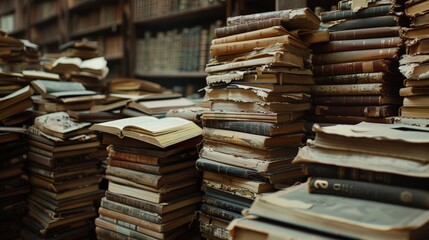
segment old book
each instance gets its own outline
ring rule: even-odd
[[[275,18],[280,18],[287,29],[302,29],[302,25],[307,27],[305,28],[314,30],[319,28],[320,20],[310,9],[306,8],[302,8],[300,9],[292,9],[279,11],[267,12],[258,14],[242,15],[241,16],[229,17],[227,20],[227,25],[230,26],[241,24],[257,22],[263,20]]]
[[[428,209],[428,203],[429,193],[426,191],[405,187],[364,182],[352,180],[339,179],[320,177],[311,177],[308,181],[308,190],[310,193],[325,194],[337,196],[341,196],[361,199],[394,204],[425,209]]]
[[[226,142],[214,141],[205,138],[203,149],[213,151],[227,155],[232,155],[243,158],[248,159],[261,159],[267,161],[271,161],[282,160],[292,158],[296,155],[297,149],[295,146],[284,146],[280,148],[271,148],[267,150],[263,150],[234,144],[231,144]],[[214,158],[216,153],[210,153],[211,157],[207,157],[210,159]],[[208,151],[206,156],[210,156],[209,155]],[[233,162],[238,162],[236,161],[230,161]]]
[[[76,189],[82,187],[97,184],[101,181],[101,176],[97,175],[84,177],[76,179],[69,180],[64,182],[57,183],[53,183],[35,175],[30,175],[30,183],[34,186],[45,189],[49,191],[56,192],[64,192],[68,190]]]
[[[399,91],[399,95],[405,97],[417,96],[424,95],[428,95],[429,93],[429,88],[427,87],[404,87],[406,88],[401,88]]]
[[[399,69],[402,74],[407,78],[410,79],[421,80],[428,79],[429,77],[429,63],[425,63],[421,64],[417,63],[410,63],[412,64],[408,64],[399,66]]]
[[[111,92],[120,91],[140,90],[150,92],[156,93],[160,93],[164,91],[164,90],[161,85],[152,82],[139,79],[129,78],[116,78],[109,82],[108,88]]]
[[[42,98],[40,95],[36,95],[31,98],[34,104],[34,106],[35,110],[44,113],[48,113],[64,111],[84,111],[89,110],[94,103],[92,101],[88,101],[72,103],[63,103],[59,101],[55,102],[47,99]],[[97,95],[92,95],[95,96]]]
[[[247,207],[245,206],[240,205],[234,202],[227,201],[210,196],[206,195],[205,194],[202,198],[202,203],[204,203],[208,205],[223,209],[240,214]]]
[[[398,117],[394,117],[393,120],[393,124],[400,124],[412,126],[424,127],[428,127],[429,125],[429,124],[426,119],[422,118],[416,118]]]
[[[353,19],[338,23],[328,27],[328,31],[332,31],[350,30],[353,29],[369,28],[382,27],[386,27],[401,26],[401,18],[398,16],[393,16],[383,16],[371,17],[359,19]]]
[[[96,135],[85,135],[87,137],[74,140],[56,141],[51,140],[39,135],[29,134],[27,138],[27,142],[31,145],[35,147],[50,151],[54,153],[59,152],[71,151],[76,150],[99,147],[100,145]]]
[[[214,184],[220,184],[221,188],[225,187],[229,185],[239,188],[245,189],[256,194],[260,193],[269,192],[274,190],[274,186],[272,184],[264,182],[251,180],[240,178],[227,176],[220,174],[204,171],[203,174],[203,181],[208,181],[209,181]],[[207,182],[206,182],[206,186],[208,187],[212,187],[216,188],[217,187],[211,185],[207,185]]]
[[[346,63],[329,64],[319,65],[314,65],[312,68],[315,76],[329,76],[351,74],[365,73],[380,72],[395,72],[395,65],[392,61],[388,60],[378,59],[380,60],[364,61],[354,61]],[[396,68],[397,70],[397,65]]]
[[[264,240],[280,238],[287,236],[293,239],[313,239],[328,240],[341,239],[341,238],[308,229],[300,228],[291,224],[282,224],[274,223],[261,219],[242,218],[233,220],[229,226],[228,225],[228,230],[232,232],[233,238],[239,240],[253,239]]]
[[[313,53],[332,53],[344,51],[366,50],[370,49],[391,48],[400,47],[402,44],[402,39],[399,37],[392,37],[388,38],[384,37],[384,38],[357,39],[350,40],[328,41],[330,42],[316,44],[312,46]]]
[[[353,2],[353,0],[340,0],[337,5],[339,10],[351,10],[358,11],[364,8],[378,6],[385,5],[389,5],[396,4],[397,2],[397,0],[378,0],[371,2]]]
[[[296,112],[302,111],[309,110],[310,106],[309,102],[294,103],[284,102],[237,102],[221,100],[216,100],[212,102],[211,111],[230,111],[235,112],[233,111],[240,112],[240,111],[247,112],[252,112],[273,113]]]
[[[347,126],[349,125],[340,125],[325,127],[314,125],[313,129],[316,133],[316,137],[314,144],[321,147],[337,149],[353,149],[353,151],[368,153],[379,155],[389,156],[419,161],[424,163],[429,161],[426,148],[428,143],[427,138],[428,134],[427,129],[421,128],[413,129],[412,127],[392,125],[388,125],[367,123],[360,123],[362,124]],[[350,138],[360,140],[360,145],[351,142]],[[411,153],[405,149],[411,148],[411,147],[416,150]],[[378,136],[389,136],[389,138],[378,139]],[[407,131],[413,131],[412,134],[403,134]]]
[[[184,187],[168,192],[164,193],[158,193],[145,190],[134,187],[131,187],[115,183],[110,180],[108,190],[109,191],[115,194],[124,195],[136,198],[141,199],[155,203],[159,203],[173,200],[179,197],[190,194],[195,192],[197,188],[195,184],[193,185],[188,185]]]
[[[392,173],[382,172],[370,170],[366,170],[357,168],[345,167],[333,165],[309,163],[304,165],[304,170],[305,174],[311,176],[315,177],[345,179],[358,181],[396,186],[410,187],[413,188],[425,189],[428,183],[428,179],[401,175]]]
[[[127,108],[135,109],[147,114],[153,115],[156,114],[160,114],[168,112],[168,110],[176,108],[190,107],[195,105],[193,102],[185,98],[180,98],[176,99],[159,100],[151,101],[139,101],[141,102],[132,101],[127,104]]]
[[[209,128],[205,127],[203,130],[203,135],[204,139],[240,145],[243,146],[266,150],[267,149],[286,146],[294,146],[299,144],[303,138],[303,134],[298,133],[294,134],[281,135],[272,137],[265,136],[233,131],[227,130]]]
[[[412,17],[411,23],[411,27],[418,27],[423,26],[428,24],[429,20],[429,15],[426,11],[426,13],[417,15],[413,19]]]
[[[396,157],[377,155],[370,153],[366,153],[355,151],[352,152],[348,150],[336,149],[331,149],[319,147],[314,147],[313,141],[309,141],[309,145],[313,147],[305,147],[300,149],[297,156],[292,162],[302,164],[313,163],[334,165],[344,167],[355,168],[363,170],[372,171],[395,174],[409,177],[420,178],[427,178],[429,175],[429,166],[416,161],[410,161],[407,159],[403,159]]]
[[[308,44],[312,44],[324,42],[328,42],[330,39],[330,33],[326,30],[316,30],[306,33],[304,33],[300,34],[300,40]]]
[[[174,211],[167,213],[161,215],[143,210],[126,205],[107,200],[107,199],[103,198],[101,202],[101,206],[107,210],[111,210],[117,212],[130,216],[154,223],[159,224],[167,223],[174,220],[191,214],[197,210],[197,205],[190,205]]]
[[[124,195],[117,194],[106,191],[105,195],[106,199],[112,201],[122,204],[130,206],[136,208],[144,210],[158,214],[163,214],[177,210],[187,206],[199,203],[201,200],[201,195],[198,193],[191,194],[188,196],[177,198],[171,201],[165,202],[159,204]]]
[[[32,107],[33,103],[31,100],[31,98],[27,98],[27,99],[21,101],[13,104],[0,110],[0,120],[2,121],[20,113],[25,111],[27,109]]]
[[[338,95],[356,96],[377,95],[398,96],[398,87],[392,86],[390,84],[378,83],[369,83],[367,84],[355,84],[333,85],[318,85],[312,87],[312,94],[319,96],[340,96]]]
[[[419,96],[416,96],[404,97],[403,104],[403,106],[418,107],[429,107],[429,95],[423,95]]]
[[[429,26],[427,25],[422,25],[424,26],[409,28],[405,28],[404,37],[407,39],[412,39],[424,37],[428,37],[427,36],[429,32]]]
[[[208,73],[222,72],[231,70],[242,69],[264,65],[275,67],[291,67],[304,68],[304,62],[302,57],[288,52],[281,51],[272,52],[270,56],[259,55],[243,58],[239,61],[229,62],[214,65],[214,64],[206,66],[205,71]]]
[[[110,175],[125,179],[141,184],[156,188],[161,188],[169,185],[173,185],[174,183],[197,177],[195,169],[191,168],[173,173],[160,175],[146,173],[138,171],[121,168],[112,166],[108,166],[106,171],[106,175]]]
[[[100,188],[98,188],[98,184],[99,183],[95,184],[79,188],[66,191],[62,192],[52,192],[45,189],[44,189],[33,187],[33,190],[36,191],[36,190],[44,195],[48,196],[56,200],[60,200],[75,196],[82,194],[86,194],[90,193],[95,192]]]
[[[329,32],[329,39],[332,41],[350,40],[359,39],[386,38],[389,37],[393,38],[400,37],[401,31],[401,27],[397,26],[395,27],[381,27],[367,28],[347,30],[339,31]]]
[[[103,218],[96,218],[95,220],[95,224],[98,228],[107,229],[107,230],[115,233],[113,237],[110,234],[102,233],[102,237],[105,234],[108,239],[146,239],[153,240],[158,239],[145,234],[141,233],[131,229],[124,227],[118,225],[107,221],[102,219]],[[119,238],[115,237],[116,234],[123,237]],[[97,234],[99,232],[96,230]]]
[[[186,216],[184,216],[178,219],[171,221],[167,223],[159,224],[152,223],[143,219],[138,218],[127,215],[122,213],[109,210],[102,207],[99,210],[100,216],[118,220],[136,225],[153,231],[160,232],[167,232],[179,227],[185,224],[190,222],[193,218],[195,214],[190,214]]]
[[[264,183],[268,179],[260,175],[258,171],[249,169],[246,169],[230,165],[214,161],[202,158],[199,158],[196,162],[196,168],[201,171],[205,171],[212,172],[225,175],[227,176],[236,177],[253,180],[258,181],[263,181]]]
[[[362,9],[360,11],[346,10],[329,11],[321,13],[321,21],[323,22],[327,22],[339,20],[344,19],[358,19],[372,17],[380,16],[384,16],[394,12],[395,5],[382,5],[380,6],[375,6]]]
[[[215,120],[203,119],[203,126],[205,127],[221,129],[243,132],[254,134],[267,136],[271,136],[301,132],[304,130],[304,121],[295,121],[297,122],[279,124],[264,122],[259,122],[245,121],[247,122],[228,120]]]
[[[215,27],[214,34],[215,38],[221,38],[229,36],[258,30],[261,29],[269,28],[271,27],[282,26],[282,19],[278,18],[272,18],[268,19],[255,22],[243,24],[239,24],[231,26],[227,26],[216,28]]]
[[[29,150],[32,152],[51,158],[63,158],[67,157],[78,156],[82,154],[87,154],[92,153],[97,151],[98,147],[99,144],[94,144],[98,146],[94,147],[91,147],[78,149],[76,149],[80,151],[72,150],[53,152],[33,145],[29,146]]]
[[[259,30],[249,31],[244,33],[232,35],[220,38],[216,38],[211,41],[211,45],[215,45],[228,43],[239,42],[250,40],[266,38],[281,36],[290,34],[290,33],[286,31],[286,29],[280,26],[271,26],[273,27],[264,28]]]
[[[180,162],[186,160],[195,158],[195,151],[183,153],[183,151],[190,148],[178,149],[181,151],[175,151],[174,149],[166,154],[162,154],[162,150],[151,151],[153,150],[142,150],[138,148],[119,148],[116,146],[108,146],[108,157],[116,160],[130,162],[138,164],[145,164],[155,166],[165,166]],[[195,147],[197,143],[193,146]]]
[[[400,105],[402,102],[402,98],[393,96],[380,96],[374,95],[376,96],[317,96],[313,97],[313,103],[317,105],[334,106],[372,106],[370,105],[376,106],[389,104],[396,105]]]
[[[43,98],[54,99],[67,97],[78,96],[91,95],[95,95],[97,92],[86,90],[85,88],[81,83],[71,82],[62,82],[42,80],[36,80],[31,82],[32,85],[36,92],[40,94]]]
[[[158,119],[154,117],[146,116],[129,118],[103,123],[96,124],[91,127],[92,130],[114,134],[120,137],[124,137],[125,136],[147,142],[159,147],[164,148],[195,137],[201,134],[201,129],[194,123],[185,119],[175,118],[170,118]]]
[[[260,38],[249,40],[234,42],[214,44],[216,45],[212,44],[210,48],[210,52],[214,57],[232,54],[242,53],[251,51],[255,48],[261,48],[269,46],[277,43],[281,43],[293,46],[299,48],[305,49],[308,47],[300,41],[295,37],[291,35],[287,35],[284,33],[283,35],[279,36],[272,37]]]
[[[369,237],[373,239],[423,239],[429,222],[429,213],[421,209],[405,207],[396,205],[374,202],[368,203],[368,201],[357,199],[315,194],[309,194],[306,189],[306,184],[302,184],[288,189],[269,195],[257,199],[250,210],[251,214],[273,220],[296,225],[328,233],[335,233],[339,236],[357,238],[361,237],[363,232]],[[337,207],[340,205],[345,207],[334,211],[328,207],[333,205]],[[310,220],[313,224],[307,225]],[[379,230],[382,225],[384,230]],[[353,209],[353,214],[349,211]],[[367,209],[363,213],[362,209]],[[401,219],[396,217],[401,215]]]
[[[404,106],[399,109],[399,114],[401,117],[405,117],[422,118],[429,118],[429,107],[417,107]]]
[[[69,179],[75,177],[79,177],[91,175],[99,174],[99,171],[93,161],[88,163],[84,162],[85,163],[76,164],[72,165],[67,168],[63,169],[60,171],[47,168],[41,165],[33,164],[28,164],[28,171],[31,173],[37,174],[47,178],[52,181],[57,182]]]
[[[21,232],[21,236],[23,240],[32,240],[55,239],[53,238],[62,239],[68,239],[72,238],[83,239],[87,239],[93,226],[90,224],[82,225],[78,225],[73,223],[68,226],[63,226],[57,227],[55,231],[50,231],[50,229],[47,229],[33,218],[27,216],[24,220],[25,226]],[[49,234],[45,234],[45,232],[52,232]],[[32,220],[25,220],[27,218]]]
[[[4,109],[16,104],[17,104],[25,100],[30,98],[33,94],[34,91],[28,86],[25,87],[20,89],[14,92],[1,98],[0,99],[0,109]]]
[[[388,82],[394,84],[399,85],[401,80],[403,77],[397,74],[393,74],[384,72],[374,72],[370,73],[359,73],[353,74],[337,75],[329,76],[315,77],[315,81],[318,85],[341,84],[358,84],[379,83],[384,83]]]
[[[208,239],[224,239],[224,240],[228,239],[229,235],[228,231],[226,229],[229,223],[229,221],[202,213],[199,213],[200,230],[202,237],[204,237]]]
[[[215,199],[221,200],[227,202],[232,202],[243,207],[248,208],[252,205],[253,201],[252,199],[242,197],[232,194],[227,191],[223,191],[212,188],[207,187],[203,189],[205,194],[204,197],[217,198]]]
[[[210,205],[203,203],[201,206],[201,212],[202,212],[208,215],[221,218],[222,219],[231,221],[232,220],[237,218],[241,218],[243,216],[239,213],[232,212],[221,208],[220,208]]]
[[[330,53],[318,54],[313,55],[312,59],[312,63],[316,65],[322,65],[331,64],[344,63],[358,61],[366,61],[382,59],[393,60],[397,60],[399,57],[399,48],[384,48],[380,49],[371,49],[363,50],[347,51]]]
[[[426,12],[429,8],[429,3],[425,1],[419,1],[414,3],[412,3],[405,8],[405,14],[410,17],[413,17],[422,13]]]
[[[288,93],[301,93],[310,92],[310,86],[302,85],[281,85],[255,84],[251,84],[242,83],[238,84],[231,84],[223,88],[205,88],[205,99],[211,101],[219,100],[241,102],[287,102],[293,100],[294,94],[289,95]]]
[[[417,55],[429,54],[429,39],[427,38],[418,38],[410,41],[407,41],[407,54],[412,56]]]
[[[319,115],[349,116],[372,117],[383,117],[396,116],[398,112],[399,105],[393,105],[371,106],[322,106],[318,105],[314,107],[314,114]]]
[[[213,120],[246,121],[260,122],[281,123],[285,123],[295,121],[300,119],[304,116],[304,112],[296,112],[274,113],[268,113],[246,112],[222,111],[208,111],[203,113],[203,120]]]
[[[188,169],[193,167],[196,161],[185,159],[186,161],[169,164],[164,166],[150,165],[138,163],[129,162],[127,161],[117,160],[113,158],[108,158],[106,163],[110,166],[128,169],[137,171],[145,173],[158,174],[166,174],[171,173],[188,168]]]
[[[90,125],[90,123],[76,123],[72,121],[69,116],[66,112],[56,112],[54,113],[47,114],[40,116],[36,117],[34,121],[34,125],[43,132],[49,135],[51,135],[62,139],[66,139],[78,135],[85,134],[91,131],[86,127]]]

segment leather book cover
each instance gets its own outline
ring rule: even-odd
[[[340,75],[326,76],[316,77],[315,80],[316,84],[323,85],[340,84],[338,85],[345,84],[357,84],[380,83],[390,83],[399,86],[401,81],[404,78],[398,74],[394,74],[383,72],[373,72],[371,73],[364,73],[348,74]]]
[[[399,57],[400,53],[400,48],[395,47],[393,48],[371,49],[363,50],[359,50],[338,52],[328,53],[314,54],[312,57],[312,64],[317,65],[321,65],[343,63],[359,61],[365,61],[383,59],[392,60],[397,61]]]
[[[347,116],[367,117],[371,118],[395,116],[398,115],[399,106],[392,105],[374,106],[321,106],[319,105],[314,107],[314,114],[316,115]]]
[[[346,51],[365,50],[372,49],[389,48],[393,48],[402,46],[402,39],[399,37],[391,37],[387,38],[375,38],[365,39],[347,40],[331,41],[324,43],[315,44],[311,47],[314,53],[332,53]]]
[[[226,220],[230,221],[234,219],[243,217],[242,214],[233,212],[217,207],[209,205],[204,203],[204,204],[201,205],[201,211],[206,214]]]
[[[329,31],[338,31],[345,30],[358,29],[365,28],[386,27],[400,26],[403,24],[400,19],[400,17],[394,16],[381,16],[377,17],[372,17],[360,19],[354,19],[343,22],[333,25],[328,28]]]
[[[315,76],[329,76],[351,74],[363,73],[384,72],[397,72],[398,66],[397,68],[397,63],[395,63],[390,60],[378,59],[379,60],[363,61],[355,61],[344,63],[331,64],[313,65],[312,69]]]
[[[362,39],[379,38],[396,37],[400,37],[401,35],[401,27],[399,26],[395,26],[393,27],[382,27],[366,28],[347,30],[329,32],[329,38],[331,41],[350,40]]]
[[[316,105],[339,106],[372,106],[370,105],[376,106],[388,104],[402,105],[402,97],[379,96],[373,95],[375,96],[317,96],[313,97],[313,103]]]
[[[327,22],[339,20],[344,19],[356,19],[372,17],[381,16],[385,16],[394,11],[394,5],[380,5],[382,6],[377,6],[365,8],[358,11],[357,12],[350,9],[351,10],[344,10],[330,11],[321,13],[321,21],[323,22]]]

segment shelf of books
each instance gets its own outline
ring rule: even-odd
[[[11,35],[18,37],[25,37],[25,27],[27,20],[27,6],[28,0],[22,0],[14,1],[0,0],[0,29],[1,29]]]

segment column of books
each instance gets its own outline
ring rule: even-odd
[[[358,123],[362,121],[379,122],[388,122],[390,116],[397,116],[398,109],[403,100],[399,97],[399,89],[402,85],[403,79],[398,70],[398,59],[401,54],[403,45],[400,37],[403,13],[400,5],[389,1],[376,1],[366,6],[352,3],[352,1],[341,1],[339,5],[340,10],[321,13],[321,17],[324,27],[328,28],[330,41],[325,43],[319,43],[312,46],[314,54],[312,58],[313,70],[317,86],[313,90],[312,94],[314,98],[313,122],[326,123]]]
[[[425,126],[429,126],[428,120],[429,116],[429,52],[428,48],[429,44],[429,13],[428,15],[429,4],[424,1],[408,1],[406,4],[405,13],[411,20],[411,28],[407,29],[404,35],[408,39],[406,43],[407,49],[406,55],[401,56],[399,71],[407,78],[404,82],[405,87],[400,90],[400,94],[403,98],[403,106],[400,110],[400,117],[395,119],[396,122],[415,125]]]
[[[201,128],[192,122],[178,118],[167,118],[159,119],[149,116],[126,118],[94,125],[90,128],[103,133],[103,142],[108,145],[108,153],[106,177],[109,182],[107,191],[99,209],[99,216],[96,220],[96,231],[98,239],[175,239],[186,236],[194,232],[195,227],[192,223],[201,200],[201,195],[199,191],[200,182],[195,165],[197,155],[195,146],[201,141]]]
[[[249,207],[256,197],[301,180],[303,176],[299,165],[292,165],[291,162],[304,136],[304,112],[310,109],[309,87],[314,83],[307,62],[310,53],[308,46],[299,39],[298,32],[304,28],[308,30],[318,29],[320,21],[309,9],[297,9],[233,17],[227,20],[228,25],[215,30],[216,39],[212,40],[211,53],[213,57],[205,70],[210,74],[207,78],[206,99],[211,101],[211,110],[203,114],[203,131],[204,143],[200,152],[200,157],[196,163],[197,168],[203,172],[203,187],[204,194],[200,217],[200,229],[203,236],[209,239],[227,239],[226,227],[231,220],[241,217],[241,211]]]
[[[25,171],[28,149],[25,140],[25,135],[26,131],[23,126],[32,118],[31,114],[27,109],[32,106],[31,97],[33,93],[32,89],[28,86],[31,78],[23,74],[29,71],[22,72],[23,69],[32,69],[34,63],[38,63],[38,52],[36,47],[31,43],[25,40],[19,40],[9,36],[0,30],[0,48],[2,53],[0,57],[0,63],[1,67],[0,76],[0,149],[1,153],[0,170],[0,230],[2,239],[19,239],[23,225],[23,219],[27,212],[28,208],[25,200],[27,195],[30,191],[29,179],[28,175]]]
[[[307,173],[310,177],[307,183],[261,197],[254,203],[249,211],[252,215],[257,216],[259,220],[242,219],[231,225],[233,239],[242,239],[258,234],[264,233],[270,236],[285,236],[306,239],[314,238],[319,239],[426,239],[429,235],[429,205],[427,200],[429,196],[428,186],[429,182],[429,132],[427,128],[411,127],[372,123],[363,123],[356,125],[338,125],[327,127],[315,126],[316,137],[314,141],[308,140],[308,146],[300,150],[294,162],[304,164]]]
[[[66,112],[55,112],[36,117],[33,125],[28,128],[27,140],[29,147],[27,168],[29,172],[32,189],[27,201],[30,213],[24,219],[25,227],[22,232],[23,239],[67,238],[81,238],[88,237],[93,228],[90,220],[95,218],[97,212],[94,206],[94,201],[100,199],[104,191],[99,190],[100,175],[98,167],[99,159],[91,154],[97,153],[100,143],[96,135],[88,128],[91,123],[76,123],[71,121]]]

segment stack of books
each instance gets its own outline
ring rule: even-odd
[[[88,236],[93,228],[90,220],[95,218],[97,212],[94,206],[94,201],[99,201],[105,191],[99,190],[100,175],[97,167],[98,158],[92,156],[98,149],[100,143],[95,135],[88,129],[90,123],[73,123],[65,112],[57,112],[34,118],[34,125],[29,127],[27,140],[29,148],[27,169],[29,173],[32,190],[27,200],[29,208],[29,215],[24,219],[25,227],[22,232],[23,239],[68,238],[83,238]]]
[[[62,51],[62,55],[65,57],[76,57],[84,60],[98,57],[98,42],[96,41],[90,41],[86,39],[82,39],[82,40],[69,41],[59,46],[59,50]]]
[[[14,126],[18,125],[23,126],[21,125],[29,119],[29,115],[25,113],[27,109],[32,107],[33,105],[31,98],[34,92],[30,86],[26,86],[10,94],[0,98],[0,121],[2,125],[9,126]]]
[[[429,44],[429,36],[428,31],[429,21],[429,16],[428,12],[429,6],[427,2],[421,1],[408,1],[406,5],[405,12],[408,17],[411,18],[411,28],[407,29],[405,33],[407,49],[407,54],[402,56],[399,69],[406,78],[404,82],[405,87],[400,90],[400,94],[403,98],[403,106],[400,110],[400,116],[397,120],[397,122],[420,125],[419,120],[414,118],[420,118],[420,122],[429,119],[429,52],[428,48]]]
[[[96,220],[96,229],[97,237],[101,239],[176,239],[191,232],[194,228],[191,223],[195,217],[201,198],[199,191],[200,181],[194,164],[197,157],[196,146],[201,140],[201,128],[192,122],[179,118],[167,118],[159,119],[149,116],[142,116],[112,121],[93,125],[91,129],[103,133],[103,143],[109,144],[106,175],[108,182],[108,189],[99,209],[99,216]]]
[[[88,110],[91,108],[95,101],[99,101],[105,99],[105,95],[99,94],[95,91],[87,90],[81,83],[73,82],[56,81],[48,80],[35,80],[30,83],[38,95],[33,96],[32,98],[34,105],[34,109],[38,114],[42,114],[60,111],[65,111],[69,110],[74,111],[79,111]]]
[[[231,226],[233,239],[243,239],[243,231],[250,234],[265,233],[269,228],[261,228],[265,225],[280,228],[280,233],[290,236],[300,236],[304,239],[310,239],[310,236],[319,239],[336,239],[340,238],[365,239],[426,239],[429,234],[429,205],[427,200],[429,196],[428,186],[429,182],[429,132],[427,128],[370,123],[363,123],[356,125],[339,125],[327,127],[315,126],[316,137],[314,141],[309,141],[308,146],[301,149],[294,162],[306,165],[305,170],[310,177],[307,183],[284,190],[257,199],[248,212],[252,215],[259,217],[258,221],[250,220],[238,221]],[[261,224],[259,229],[252,229],[256,222]],[[269,235],[279,235],[273,231]]]
[[[207,193],[203,198],[200,217],[202,236],[211,239],[227,239],[225,227],[230,221],[241,216],[241,211],[250,205],[255,197],[301,180],[303,176],[300,166],[290,164],[304,136],[305,121],[301,120],[305,111],[310,109],[310,87],[314,82],[307,62],[310,52],[307,44],[301,41],[297,32],[318,29],[321,20],[308,9],[297,9],[233,17],[227,19],[228,26],[214,30],[217,37],[212,41],[211,50],[213,58],[205,69],[210,74],[207,78],[206,99],[211,101],[211,110],[203,113],[203,132],[204,142],[196,167],[203,172],[203,190]]]
[[[18,239],[20,236],[20,232],[23,226],[23,218],[27,212],[27,208],[25,200],[26,194],[30,192],[30,186],[28,183],[28,177],[24,171],[24,166],[27,156],[27,152],[28,150],[24,139],[25,129],[20,127],[0,127],[0,140],[2,155],[0,165],[0,231],[2,234],[2,239]]]
[[[402,52],[403,44],[400,37],[403,14],[399,5],[394,1],[375,1],[367,6],[357,4],[351,1],[340,1],[339,10],[321,13],[321,18],[324,28],[328,28],[330,42],[311,45],[314,53],[312,59],[313,71],[317,85],[313,89],[312,93],[314,106],[312,121],[320,123],[333,123],[354,124],[363,121],[388,123],[391,116],[397,116],[402,100],[399,96],[399,89],[402,85],[403,78],[398,71],[398,60]]]
[[[24,70],[31,69],[40,69],[39,60],[39,51],[37,45],[30,42],[28,40],[18,39],[11,37],[2,31],[0,31],[0,40],[1,46],[0,48],[2,52],[0,55],[0,63],[3,71],[16,72],[20,72]]]

